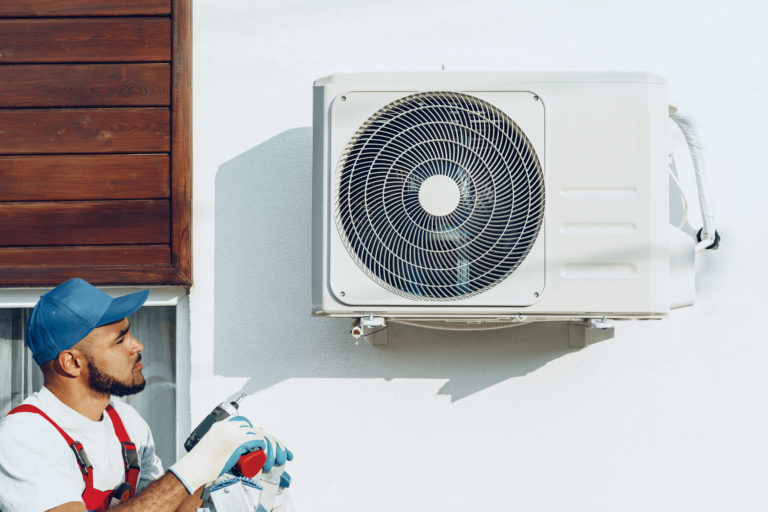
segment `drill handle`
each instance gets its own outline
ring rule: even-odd
[[[219,420],[217,413],[218,407],[215,410],[205,417],[201,423],[191,432],[184,444],[184,448],[189,452],[200,440],[208,431],[215,422]]]
[[[222,420],[238,413],[239,405],[240,401],[247,395],[244,391],[237,399],[231,402],[223,402],[214,408],[214,410],[207,416],[203,420],[190,434],[184,444],[185,449],[189,452],[200,440],[208,431],[215,422]]]

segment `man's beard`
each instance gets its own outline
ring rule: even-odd
[[[113,377],[101,372],[97,367],[92,357],[86,354],[89,371],[89,382],[90,388],[98,392],[104,393],[121,397],[138,393],[144,389],[146,382],[143,378],[140,383],[126,385],[118,381]],[[137,362],[142,359],[140,354]]]

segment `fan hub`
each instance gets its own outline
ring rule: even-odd
[[[444,175],[433,175],[423,181],[419,189],[419,203],[426,212],[434,216],[445,216],[451,213],[458,207],[461,196],[458,184],[451,177]]]

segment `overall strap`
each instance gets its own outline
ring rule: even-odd
[[[140,469],[139,459],[136,446],[130,439],[122,421],[116,410],[110,405],[106,406],[106,411],[110,417],[116,435],[121,444],[125,473],[125,481],[130,487],[127,497],[133,497],[136,491]],[[122,500],[125,497],[118,497]]]
[[[32,405],[26,404],[22,404],[11,410],[8,414],[13,414],[21,412],[26,412],[38,414],[48,421],[63,437],[74,453],[85,483],[86,491],[93,488],[93,471],[92,466],[86,454],[82,444],[78,441],[74,440],[46,414],[38,408]]]

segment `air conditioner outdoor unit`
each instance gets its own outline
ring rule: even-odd
[[[457,73],[334,74],[314,83],[313,313],[321,316],[433,321],[500,322],[567,320],[657,319],[667,316],[671,309],[693,304],[695,239],[670,224],[669,202],[670,126],[666,81],[645,73]]]

